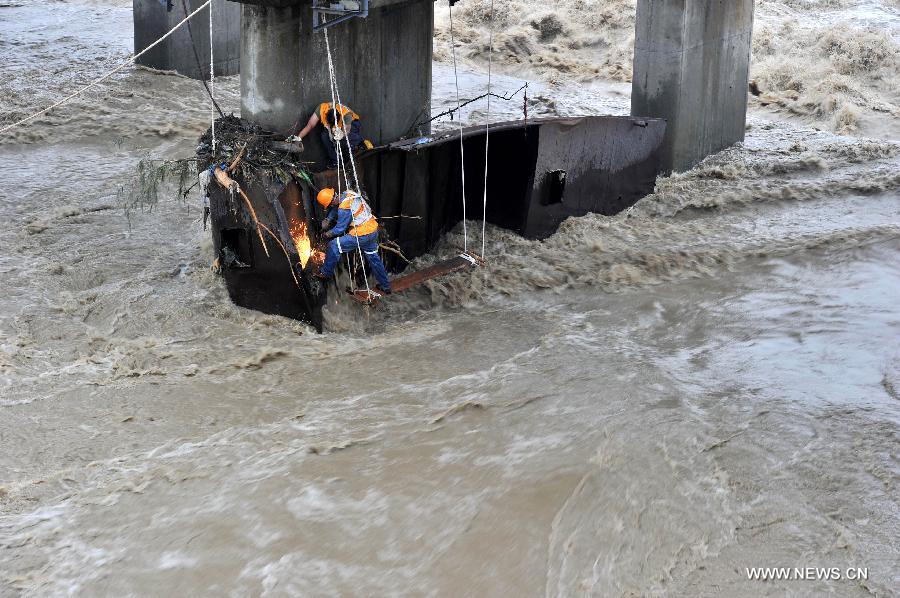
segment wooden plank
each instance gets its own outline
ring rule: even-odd
[[[361,290],[351,291],[348,288],[347,291],[353,300],[365,305],[373,306],[377,303],[378,299],[385,297],[376,291],[372,291],[371,295],[367,293],[365,289]]]

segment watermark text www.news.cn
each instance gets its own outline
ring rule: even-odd
[[[868,579],[868,568],[850,567],[845,568],[835,567],[749,567],[744,569],[748,579],[754,581],[772,581],[776,580],[793,581],[836,581],[847,580],[852,581]]]

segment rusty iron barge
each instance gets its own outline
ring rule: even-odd
[[[596,213],[614,215],[653,191],[661,166],[661,149],[666,127],[663,120],[622,116],[592,116],[566,119],[552,118],[491,125],[487,185],[487,221],[532,239],[547,238],[567,217]],[[314,199],[319,187],[332,185],[334,171],[315,173],[291,167],[291,160],[269,162],[268,167],[257,167],[250,151],[240,168],[216,169],[216,182],[209,185],[210,218],[216,262],[233,302],[244,307],[306,321],[322,331],[322,309],[334,285],[325,285],[311,274],[323,256],[318,249],[322,211]],[[467,215],[471,220],[481,220],[484,189],[485,127],[474,127],[396,142],[364,153],[356,159],[360,186],[381,222],[384,232],[410,260],[431,251],[443,235],[462,220],[462,199],[460,135],[465,152]],[[399,273],[407,264],[389,252],[384,257],[389,269]],[[419,218],[389,218],[404,214]]]

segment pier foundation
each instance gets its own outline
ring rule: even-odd
[[[632,94],[632,115],[664,118],[668,121],[662,166],[668,171],[685,171],[707,156],[744,139],[747,105],[749,66],[754,6],[753,0],[638,0],[637,5]]]

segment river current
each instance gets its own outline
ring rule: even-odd
[[[900,577],[900,144],[892,140],[896,122],[864,137],[837,135],[828,125],[754,105],[744,143],[708,159],[690,172],[659,180],[655,193],[619,216],[572,218],[546,241],[529,241],[488,225],[485,268],[438,280],[369,312],[340,299],[329,305],[323,336],[303,324],[235,307],[210,267],[212,250],[196,194],[181,200],[169,186],[154,204],[137,204],[128,187],[140,158],[189,157],[210,116],[204,90],[195,80],[129,68],[99,90],[0,140],[0,596],[255,596],[394,595],[625,596],[896,595]],[[132,47],[129,1],[0,2],[0,112],[8,120],[46,105],[126,58]],[[535,79],[529,83],[531,114],[628,113],[629,84]],[[751,582],[746,567],[868,567],[868,580]],[[435,113],[455,104],[452,66],[435,62]],[[459,79],[466,98],[480,94],[487,80],[476,63],[466,63]],[[226,110],[239,110],[237,77],[217,80],[217,94]],[[522,100],[492,106],[495,119],[518,118]],[[449,254],[463,241],[459,228],[423,264]],[[515,91],[522,83],[508,69],[493,81],[501,93]],[[897,11],[889,3],[859,2],[860,10]],[[485,107],[476,103],[463,119],[481,123]],[[480,243],[480,222],[471,222],[469,242]]]

